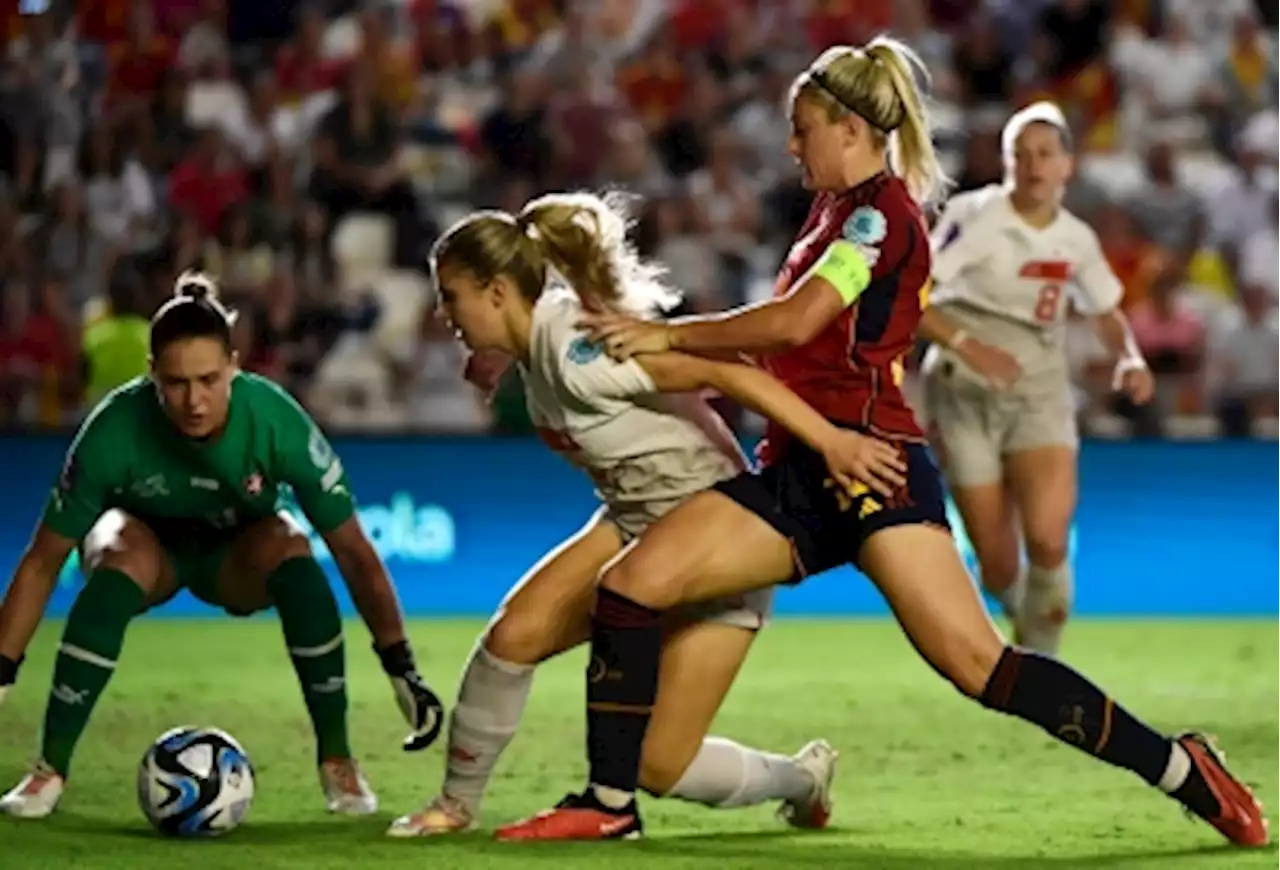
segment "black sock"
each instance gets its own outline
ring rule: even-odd
[[[587,733],[591,783],[629,793],[636,791],[642,744],[657,690],[661,642],[660,613],[608,589],[602,588],[598,591],[593,623],[591,656],[587,669]]]
[[[1133,771],[1150,784],[1158,785],[1169,763],[1173,742],[1134,717],[1081,675],[1058,660],[1007,646],[979,700],[984,706],[1019,717],[1037,725],[1056,738],[1110,764]],[[1193,764],[1186,782],[1172,795],[1200,815],[1214,815],[1218,809],[1207,788],[1201,789],[1211,804],[1206,806],[1196,793],[1193,781],[1202,779]]]

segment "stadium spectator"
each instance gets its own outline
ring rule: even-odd
[[[228,208],[247,199],[250,194],[247,177],[217,128],[210,126],[201,130],[191,153],[175,166],[169,178],[169,201],[175,210],[195,218],[202,232],[210,236],[215,235],[222,224],[223,216]]]
[[[148,371],[150,318],[151,310],[141,275],[132,267],[115,270],[107,289],[109,310],[100,318],[86,325],[81,346],[82,363],[84,372],[84,405],[90,408],[112,390]]]
[[[1109,260],[1126,287],[1125,307],[1148,314],[1167,285],[1205,334],[1209,369],[1184,373],[1190,399],[1160,403],[1162,413],[1215,412],[1243,365],[1218,365],[1221,336],[1274,317],[1276,295],[1277,81],[1274,31],[1258,25],[1273,8],[1251,0],[1044,0],[898,0],[872,3],[843,0],[638,0],[634,2],[503,0],[487,7],[450,0],[412,0],[357,9],[351,2],[257,4],[239,0],[81,0],[73,12],[4,18],[7,63],[0,78],[0,282],[37,289],[46,270],[65,277],[60,305],[77,318],[104,309],[114,263],[141,271],[152,304],[182,267],[216,267],[230,290],[249,299],[240,338],[274,371],[287,356],[286,378],[302,399],[330,356],[394,385],[401,411],[347,416],[354,421],[427,420],[459,401],[427,398],[444,384],[444,335],[424,334],[442,345],[421,358],[386,352],[373,337],[430,300],[379,287],[384,275],[419,264],[436,219],[481,206],[517,202],[554,187],[622,187],[647,198],[636,239],[678,276],[692,310],[709,310],[759,295],[809,206],[786,148],[785,95],[798,61],[812,46],[889,26],[921,53],[935,77],[939,142],[961,189],[981,186],[1003,171],[989,118],[1038,95],[1058,99],[1072,120],[1079,169],[1067,205],[1098,228]],[[362,222],[351,247],[333,246],[348,216],[384,214],[391,222]],[[26,420],[56,420],[57,401],[22,399]],[[1105,383],[1090,393],[1086,416],[1110,407]],[[466,425],[486,426],[491,416],[464,406]],[[295,354],[289,331],[319,338]],[[265,303],[276,292],[296,299],[269,312]],[[1178,317],[1155,316],[1157,335]],[[1250,320],[1261,297],[1267,317]]]
[[[1158,142],[1149,148],[1146,155],[1146,181],[1133,196],[1129,206],[1143,234],[1170,254],[1177,257],[1188,258],[1200,247],[1204,222],[1199,198],[1177,179],[1174,152],[1168,142]]]
[[[1164,270],[1152,283],[1148,298],[1130,308],[1129,318],[1134,337],[1156,379],[1157,386],[1155,403],[1161,417],[1170,413],[1199,411],[1201,403],[1201,385],[1200,374],[1205,350],[1206,330],[1203,318],[1188,304],[1187,291],[1179,282],[1180,269],[1173,267]]]
[[[323,45],[326,22],[319,7],[307,5],[300,9],[297,18],[297,29],[293,38],[282,46],[276,55],[275,74],[283,99],[287,102],[296,104],[314,95],[337,89],[344,71],[344,61],[325,56]]]
[[[156,92],[167,70],[176,61],[176,47],[171,39],[156,30],[151,4],[134,3],[129,10],[124,40],[111,42],[108,51],[109,76],[106,96],[113,111],[120,113],[135,112],[145,106]]]
[[[1237,263],[1237,276],[1242,291],[1254,291],[1256,300],[1268,301],[1273,308],[1280,296],[1280,240],[1277,231],[1277,202],[1274,194],[1267,210],[1267,220],[1246,236],[1240,248]]]
[[[401,131],[392,112],[378,98],[374,90],[376,71],[365,63],[357,63],[348,70],[343,96],[321,121],[314,142],[314,167],[310,183],[311,195],[323,204],[334,221],[356,210],[372,210],[388,215],[394,222],[396,233],[396,262],[408,266],[416,265],[423,255],[424,232],[416,198],[404,172]]]
[[[1277,410],[1277,394],[1280,389],[1277,348],[1280,342],[1274,310],[1274,297],[1259,287],[1251,286],[1241,290],[1242,316],[1220,326],[1216,334],[1210,337],[1210,378],[1218,385],[1217,410],[1225,434],[1243,436],[1251,434],[1259,421],[1276,418]]]

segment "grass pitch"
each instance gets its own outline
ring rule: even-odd
[[[183,865],[206,870],[422,870],[641,868],[888,868],[892,870],[1036,870],[1040,868],[1275,868],[1275,849],[1246,853],[1225,847],[1212,829],[1183,819],[1177,807],[1129,775],[1092,762],[1024,724],[986,712],[957,695],[916,658],[893,625],[883,621],[780,621],[764,633],[717,723],[717,732],[753,744],[790,752],[819,735],[843,750],[833,828],[820,833],[794,833],[773,820],[771,807],[717,812],[668,801],[645,801],[649,839],[637,843],[500,845],[481,833],[445,839],[390,841],[381,835],[390,819],[432,796],[442,776],[442,750],[409,757],[398,750],[403,728],[362,627],[350,626],[348,649],[355,744],[385,810],[373,820],[327,818],[318,791],[306,716],[273,619],[244,621],[142,621],[132,628],[119,671],[91,722],[60,812],[42,823],[0,819],[0,866],[8,870],[145,870]],[[1070,627],[1064,654],[1141,716],[1165,729],[1193,726],[1217,735],[1234,766],[1274,811],[1277,797],[1277,625],[1273,622],[1079,622]],[[135,804],[134,767],[152,738],[176,724],[216,724],[243,741],[258,769],[258,797],[244,827],[220,841],[165,841],[151,833]],[[582,655],[581,650],[541,669],[522,733],[499,768],[483,816],[486,827],[544,808],[583,781]],[[0,789],[16,781],[35,746],[59,624],[43,627],[17,687],[0,713]],[[445,694],[451,694],[457,674],[480,623],[419,621],[411,629],[425,675]]]

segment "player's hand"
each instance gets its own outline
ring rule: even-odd
[[[858,482],[887,498],[906,485],[906,460],[898,446],[849,430],[837,429],[821,452],[833,479],[848,492],[855,492]]]
[[[406,640],[382,649],[374,647],[392,684],[397,704],[412,730],[403,742],[403,749],[407,752],[419,751],[432,745],[440,734],[444,720],[444,708],[440,700],[416,671],[411,650]]]
[[[956,350],[961,359],[972,369],[987,380],[996,390],[1008,389],[1021,375],[1021,368],[1015,357],[1000,349],[968,337]]]
[[[1113,386],[1120,392],[1124,393],[1136,405],[1145,405],[1153,398],[1155,386],[1154,377],[1145,364],[1139,365],[1134,364],[1126,365],[1122,363],[1116,370]]]
[[[602,343],[607,354],[616,360],[623,361],[638,354],[661,353],[670,350],[671,346],[669,329],[665,324],[652,322],[625,315],[610,313],[586,315],[577,325],[587,330],[589,339],[593,342]]]
[[[486,398],[492,398],[503,376],[512,364],[512,357],[500,351],[487,350],[472,353],[467,359],[463,374],[464,378],[483,393]]]
[[[6,656],[0,655],[0,705],[4,702],[6,696],[16,681],[17,672],[21,663],[21,659],[16,661]]]

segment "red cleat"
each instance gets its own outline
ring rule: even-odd
[[[640,838],[643,834],[643,826],[634,800],[623,810],[613,810],[603,805],[589,791],[585,794],[572,794],[563,799],[555,808],[541,812],[528,819],[499,828],[495,833],[495,838],[501,841],[532,840],[557,841],[595,841]]]
[[[1230,773],[1225,764],[1225,758],[1206,736],[1196,733],[1186,733],[1175,738],[1189,755],[1192,763],[1201,774],[1220,807],[1218,816],[1204,819],[1235,845],[1245,847],[1258,847],[1267,845],[1269,825],[1261,805],[1252,794],[1251,790]]]

